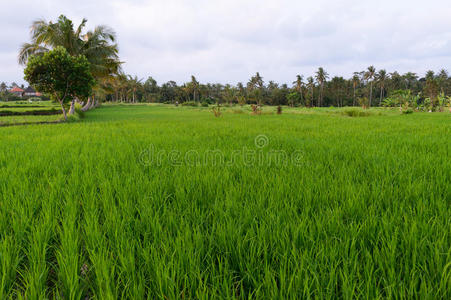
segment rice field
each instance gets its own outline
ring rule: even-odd
[[[261,115],[252,115],[249,108],[234,107],[225,109],[217,119],[208,108],[196,108],[148,105],[106,105],[87,113],[83,122],[6,127],[0,129],[0,299],[35,299],[52,298],[75,299],[247,299],[364,298],[451,299],[451,113],[418,113],[403,115],[395,110],[372,109],[367,116],[353,117],[343,113],[346,109],[309,109],[285,108],[282,115],[275,114],[274,108],[266,108]]]

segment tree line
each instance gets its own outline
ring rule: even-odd
[[[83,32],[87,22],[85,18],[76,28],[70,19],[61,15],[55,23],[38,20],[31,25],[31,42],[23,44],[19,54],[19,63],[27,65],[32,57],[41,57],[57,48],[62,48],[66,51],[59,50],[59,60],[66,61],[71,60],[65,56],[84,57],[87,61],[86,70],[94,79],[89,89],[77,95],[75,91],[63,98],[71,104],[70,113],[73,113],[73,108],[76,102],[83,103],[83,110],[87,110],[98,105],[102,101],[134,103],[142,102],[212,104],[231,104],[283,105],[313,107],[330,106],[342,107],[347,106],[395,106],[406,100],[413,106],[427,104],[430,109],[440,106],[444,99],[449,102],[447,95],[451,95],[451,78],[445,68],[437,72],[429,71],[422,76],[412,72],[401,74],[395,71],[390,73],[383,69],[377,70],[374,66],[370,66],[365,70],[353,73],[351,79],[340,76],[330,76],[322,66],[311,76],[296,75],[292,82],[280,84],[271,80],[265,80],[258,72],[247,81],[234,84],[208,83],[200,83],[195,76],[191,76],[190,80],[180,85],[173,80],[159,85],[154,78],[149,77],[145,80],[122,73],[114,30],[106,26],[96,26],[94,30]],[[35,88],[38,78],[31,70],[25,79],[33,79]],[[53,98],[57,96],[51,88],[47,95]],[[5,92],[7,84],[1,83],[1,92]],[[43,70],[36,67],[40,64],[36,62],[34,71]],[[79,65],[85,63],[78,60]],[[68,78],[58,78],[64,81]],[[52,61],[57,61],[55,56]]]
[[[235,104],[284,105],[313,107],[328,106],[342,107],[347,106],[373,106],[390,105],[391,101],[385,101],[397,95],[402,91],[408,91],[412,95],[419,95],[419,101],[423,101],[428,98],[432,101],[438,101],[440,95],[451,95],[451,78],[446,70],[442,69],[438,72],[429,71],[422,77],[412,72],[401,74],[395,71],[389,74],[385,69],[379,70],[370,65],[366,70],[354,73],[350,79],[339,76],[331,77],[321,66],[316,73],[308,77],[298,74],[291,84],[280,84],[270,80],[266,81],[258,72],[245,83],[241,82],[235,84],[201,83],[192,75],[190,80],[180,85],[173,81],[169,81],[160,85],[151,76],[144,80],[137,77],[120,73],[101,85],[98,90],[97,96],[106,101],[134,103],[142,102],[177,103],[189,102]]]

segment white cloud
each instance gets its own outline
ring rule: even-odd
[[[323,66],[331,74],[348,76],[373,64],[378,68],[395,69],[401,72],[411,71],[422,73],[429,69],[447,68],[451,63],[451,34],[448,30],[451,26],[451,8],[446,0],[414,1],[403,0],[395,1],[327,1],[323,0],[311,1],[202,0],[106,1],[65,1],[47,0],[37,1],[2,2],[2,7],[8,7],[8,13],[0,18],[0,64],[0,81],[22,81],[22,69],[16,62],[17,51],[21,43],[28,40],[28,27],[35,18],[56,19],[59,14],[64,14],[78,23],[84,16],[88,19],[88,28],[98,24],[107,24],[116,30],[125,71],[142,77],[153,76],[161,83],[172,79],[181,82],[189,80],[189,75],[194,74],[203,82],[232,82],[245,81],[258,70],[268,81],[291,82],[296,74],[310,75],[319,66]],[[20,18],[15,12],[21,11]]]

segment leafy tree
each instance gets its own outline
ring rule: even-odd
[[[83,33],[87,20],[83,19],[76,29],[73,22],[62,14],[55,23],[42,20],[34,21],[31,27],[31,42],[23,44],[20,50],[19,57],[19,63],[25,65],[30,56],[40,56],[54,48],[59,47],[64,47],[69,55],[76,56],[81,55],[85,56],[90,64],[90,70],[99,85],[110,77],[118,73],[121,63],[119,60],[115,34],[112,29],[104,25],[96,26],[94,30]],[[91,102],[90,96],[83,110],[89,109],[95,105],[95,101]]]
[[[0,87],[0,92],[6,92],[8,88],[6,83],[5,82],[1,82]]]
[[[75,56],[71,56],[64,47],[56,47],[55,49],[47,52],[42,55],[29,57],[27,65],[24,71],[25,75],[25,79],[39,91],[51,94],[60,104],[64,115],[65,120],[67,120],[66,110],[64,104],[75,97],[88,97],[92,92],[92,88],[95,82],[90,70],[90,65],[86,57],[81,55]]]
[[[426,74],[425,78],[426,82],[424,88],[424,93],[428,96],[430,104],[433,108],[435,106],[436,102],[439,92],[439,84],[437,78],[432,70],[429,70]]]

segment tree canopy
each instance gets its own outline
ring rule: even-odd
[[[91,95],[95,81],[90,69],[90,65],[86,57],[81,55],[74,56],[70,55],[64,47],[60,46],[41,55],[29,57],[27,65],[24,71],[26,80],[38,90],[52,95],[61,105],[66,120],[68,118],[63,104],[74,98],[85,98]]]

